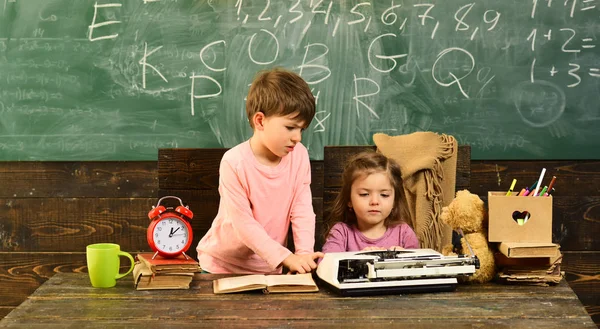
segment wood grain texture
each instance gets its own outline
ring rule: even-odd
[[[351,156],[364,151],[376,150],[376,146],[326,146],[324,149],[324,162],[326,166],[324,170],[324,188],[341,188],[341,176],[347,159]],[[471,164],[470,155],[470,146],[466,145],[459,145],[458,149],[457,160],[456,191],[470,188],[471,173],[470,168]]]
[[[0,251],[37,252],[63,252],[84,251],[86,245],[93,243],[108,242],[120,244],[123,250],[139,250],[147,247],[146,236],[146,230],[149,224],[147,214],[156,198],[1,198],[0,203]]]
[[[421,328],[433,328],[444,326],[455,328],[472,328],[475,323],[487,328],[567,328],[596,328],[575,295],[564,282],[554,287],[504,286],[495,284],[477,285],[461,285],[455,292],[346,298],[341,298],[321,286],[321,291],[317,293],[264,295],[260,293],[217,295],[212,293],[211,280],[222,276],[196,274],[190,290],[156,291],[134,291],[130,277],[119,281],[116,288],[108,289],[93,289],[83,274],[60,274],[53,277],[29,297],[27,301],[0,322],[0,327],[22,328],[43,323],[48,327],[70,327],[87,323],[86,329],[120,324],[127,327],[146,327],[149,319],[160,319],[162,326],[198,324],[222,327],[249,327],[281,325],[285,327],[326,327],[361,328],[377,326],[395,328],[406,326]],[[194,303],[202,307],[190,307],[190,303]]]
[[[517,179],[517,186],[531,186],[539,177],[542,168],[546,168],[544,183],[548,184],[552,176],[557,176],[554,196],[600,196],[600,160],[566,160],[546,161],[542,160],[534,161],[510,161],[472,160],[471,165],[471,192],[480,195],[487,195],[487,191],[507,191],[513,179]]]
[[[158,172],[158,178],[160,191],[171,190],[218,190],[218,183],[220,161],[227,149],[159,149]],[[314,197],[318,197],[322,196],[323,184],[323,161],[312,160],[311,163],[311,191]]]
[[[166,169],[165,173],[175,169],[177,180],[165,176],[167,189],[159,189],[158,162],[0,162],[0,181],[4,188],[0,194],[0,294],[0,318],[25,300],[41,284],[58,272],[85,272],[85,245],[95,242],[117,242],[128,252],[148,251],[145,235],[148,222],[146,215],[159,196],[174,194],[182,197],[194,212],[193,224],[195,237],[192,249],[210,225],[218,209],[218,167],[224,148],[209,152],[193,151],[201,156],[192,161],[180,159]],[[554,207],[553,240],[560,243],[565,255],[563,265],[568,282],[600,329],[600,288],[599,229],[600,215],[599,170],[598,161],[477,161],[469,162],[471,191],[480,193],[485,198],[487,191],[508,185],[515,176],[519,181],[536,180],[543,165],[547,167],[547,175],[558,176]],[[324,209],[339,190],[339,178],[345,157],[360,150],[360,146],[346,147],[331,147],[340,151],[330,170],[325,168],[326,161],[311,161],[313,200],[317,221],[317,233],[321,231]],[[274,321],[265,319],[264,326],[315,326],[326,324],[319,320],[306,320],[284,319]],[[393,319],[355,319],[351,327],[385,326],[389,323],[399,324]],[[456,328],[472,327],[472,322],[456,318],[448,318]],[[546,323],[521,321],[520,326],[546,325],[553,327],[551,318]],[[425,325],[419,321],[401,323],[419,328]],[[512,324],[498,319],[497,326],[507,328]],[[340,327],[342,322],[328,321],[325,326]],[[199,174],[215,165],[217,172],[206,172],[206,177]],[[323,242],[318,233],[316,246],[318,250]],[[207,320],[207,325],[215,326],[215,321]],[[244,327],[243,322],[228,325]],[[511,286],[502,286],[510,293]],[[577,327],[578,322],[574,321],[570,325]],[[181,308],[190,309],[188,303]],[[179,324],[174,318],[170,323]],[[190,296],[192,302],[198,296]],[[503,294],[497,290],[493,294]]]
[[[162,189],[184,189],[188,190],[199,189],[214,189],[218,188],[219,167],[222,156],[228,150],[224,148],[213,149],[201,148],[193,149],[158,149],[158,175],[159,187]]]
[[[155,197],[158,189],[157,161],[133,161],[131,162],[0,162],[0,181],[2,185],[10,188],[0,188],[0,198],[35,198],[58,197],[68,198],[81,197],[111,198],[126,197]]]
[[[571,287],[579,297],[583,304],[591,308],[596,308],[596,313],[592,315],[596,318],[596,322],[600,324],[600,314],[597,309],[600,305],[600,251],[588,252],[573,252],[565,251],[563,254],[563,261],[560,269],[566,272],[565,277]]]

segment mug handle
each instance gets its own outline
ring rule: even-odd
[[[116,254],[119,256],[123,256],[129,258],[129,259],[131,263],[130,269],[126,272],[121,274],[122,273],[118,273],[115,278],[115,279],[119,279],[129,274],[133,270],[134,266],[134,260],[132,256],[128,253],[126,252],[120,251]]]

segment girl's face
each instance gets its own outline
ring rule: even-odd
[[[381,227],[385,225],[384,221],[390,214],[394,205],[395,196],[393,187],[387,175],[383,171],[359,176],[352,183],[350,194],[350,199],[348,206],[354,209],[357,220],[358,229],[362,231],[377,227]]]

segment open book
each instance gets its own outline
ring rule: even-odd
[[[230,293],[254,290],[262,289],[263,293],[281,293],[304,292],[315,292],[319,290],[310,272],[305,274],[283,275],[248,275],[235,277],[231,277],[219,279],[213,281],[213,290],[215,294]]]

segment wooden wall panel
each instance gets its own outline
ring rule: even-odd
[[[125,162],[0,162],[0,232],[0,309],[0,316],[4,316],[21,303],[40,285],[56,272],[73,272],[86,271],[85,246],[92,243],[109,242],[121,244],[121,249],[130,252],[149,251],[145,236],[149,220],[146,216],[158,193],[158,177],[157,162],[147,161]]]
[[[158,189],[157,163],[153,161],[134,161],[130,162],[0,162],[0,182],[4,188],[0,189],[0,198],[35,198],[58,197],[65,198],[88,197],[102,198],[141,197],[155,196]]]
[[[557,176],[554,195],[600,196],[600,160],[559,160],[551,161],[545,160],[527,161],[523,160],[517,161],[505,161],[478,160],[471,162],[471,191],[480,195],[487,194],[488,190],[497,191],[507,190],[513,179],[517,179],[517,186],[531,186],[539,177],[542,168],[546,168],[545,182],[549,182],[549,178]]]
[[[326,146],[324,152],[324,160],[323,162],[327,164],[327,170],[324,171],[324,184],[325,188],[337,188],[341,187],[341,176],[347,159],[351,156],[360,152],[372,150],[376,150],[376,146]],[[470,153],[470,146],[459,145],[458,149],[457,160],[456,190],[469,189],[471,177],[470,165],[471,167]]]
[[[217,190],[218,186],[219,170],[220,160],[227,149],[159,149],[158,174],[159,189],[161,190],[160,194],[165,196],[168,190]],[[321,197],[323,188],[323,161],[311,161],[311,190],[314,197]]]
[[[596,324],[600,327],[600,251],[586,252],[576,252],[564,251],[563,261],[561,265],[561,270],[565,271],[565,277],[570,286],[574,291]]]
[[[18,305],[42,283],[56,272],[72,272],[85,271],[85,245],[96,242],[114,242],[122,245],[123,250],[132,252],[149,250],[145,238],[148,221],[146,214],[161,195],[179,195],[195,214],[193,224],[195,236],[193,247],[209,227],[218,209],[218,165],[225,149],[191,150],[181,153],[161,149],[158,154],[168,160],[161,165],[153,161],[116,162],[0,162],[0,288],[0,319]],[[485,198],[488,190],[503,190],[514,177],[520,182],[535,181],[542,166],[548,169],[547,175],[557,175],[554,209],[553,239],[561,244],[565,256],[563,266],[568,281],[596,323],[600,324],[600,249],[598,235],[600,216],[600,161],[469,161],[463,167],[459,158],[459,172],[468,171],[457,178],[457,188],[467,188]],[[349,154],[356,153],[360,146],[335,147],[338,152],[323,161],[312,161],[312,180],[313,203],[317,219],[317,233],[322,231],[323,215],[338,190],[343,162]],[[335,161],[331,168],[324,169],[324,162]],[[318,234],[316,245],[318,250],[322,244],[322,238]]]
[[[57,198],[49,197],[47,198],[0,198],[0,251],[37,252],[78,252],[85,251],[85,247],[92,243],[106,242],[119,243],[123,250],[141,250],[148,249],[146,241],[146,232],[149,222],[147,214],[156,198]]]

